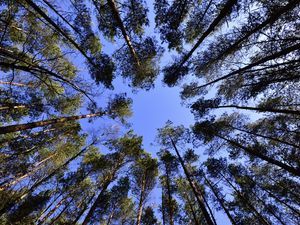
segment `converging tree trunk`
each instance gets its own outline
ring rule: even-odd
[[[56,124],[63,123],[69,121],[77,120],[85,118],[90,118],[100,116],[102,116],[106,114],[105,112],[98,112],[98,113],[82,115],[65,117],[57,118],[53,119],[45,120],[34,122],[23,124],[16,125],[12,125],[1,127],[0,128],[0,134],[12,133],[13,132],[21,131],[34,128],[46,126],[52,124]]]
[[[202,200],[204,197],[200,190],[197,188],[189,173],[179,152],[172,138],[170,136],[170,138],[172,145],[176,152],[178,158],[183,169],[190,186],[191,187],[196,198],[200,209],[201,209],[202,212],[204,217],[205,217],[207,224],[212,225],[214,225],[214,223],[211,218],[209,214],[203,201]]]

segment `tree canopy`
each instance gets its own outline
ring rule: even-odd
[[[204,1],[194,0],[64,0],[0,0],[0,224],[73,225],[215,225],[224,224],[241,225],[245,224],[264,225],[300,225],[300,52],[300,2],[296,0],[208,0]],[[185,124],[184,115],[172,111],[182,122],[177,124],[163,117],[166,122],[155,130],[138,132],[132,128],[136,109],[135,100],[140,93],[159,93],[153,101],[159,107],[161,89],[174,88],[182,101],[175,103],[189,110],[194,120],[189,124]],[[156,133],[155,144],[145,146],[146,132]],[[162,116],[151,109],[143,115],[143,121]],[[162,81],[163,87],[155,87]]]

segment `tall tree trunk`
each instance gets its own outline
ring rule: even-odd
[[[4,105],[0,105],[0,110],[6,110],[21,109],[29,107],[27,106],[29,105],[15,104],[2,104]]]
[[[44,134],[48,133],[57,129],[58,128],[50,128],[52,129],[48,129],[33,133],[32,133],[28,135],[21,135],[14,137],[10,139],[4,139],[0,141],[0,145],[2,145],[10,143],[16,141],[20,141],[18,140],[22,139],[22,141],[26,139],[35,137],[41,134],[43,135]]]
[[[103,196],[109,185],[112,181],[112,179],[110,179],[106,181],[103,185],[101,190],[93,204],[87,214],[83,221],[82,225],[87,225],[89,223],[92,218],[94,212],[97,207],[97,206],[99,203],[103,198]]]
[[[72,202],[73,200],[72,198],[65,206],[57,216],[53,219],[49,225],[51,225],[55,224],[55,223],[67,209]]]
[[[162,201],[161,207],[162,215],[163,225],[167,224],[165,222],[166,218],[165,220],[165,211],[164,196],[164,188],[162,185],[162,190],[161,194],[162,192],[161,199],[161,203]]]
[[[28,177],[37,171],[43,168],[47,164],[43,164],[52,158],[57,154],[55,153],[51,155],[46,158],[35,164],[33,169],[12,181],[4,186],[0,188],[0,191],[2,191],[14,185],[19,182]]]
[[[35,221],[37,223],[43,218],[46,216],[44,215],[53,205],[63,194],[64,193],[60,193],[46,208],[42,211],[40,215]]]
[[[82,55],[86,58],[89,63],[95,67],[97,66],[94,63],[84,50],[64,31],[45,13],[42,9],[31,0],[25,0],[26,3],[30,6],[43,18],[57,31],[69,41]]]
[[[78,34],[78,35],[82,36],[82,34],[68,21],[65,17],[61,15],[57,9],[55,9],[55,8],[49,1],[45,0],[42,1],[53,11],[65,22],[68,26],[72,28],[72,30]]]
[[[110,214],[107,222],[106,225],[110,225],[112,220],[115,213],[115,207],[113,207],[112,212]]]
[[[185,193],[185,197],[187,201],[187,203],[191,211],[193,217],[194,223],[196,225],[200,225],[198,221],[198,219],[195,211],[193,207],[193,205],[188,195],[188,194]]]
[[[214,108],[218,109],[225,108],[234,108],[238,109],[249,110],[261,112],[270,112],[275,113],[288,114],[300,116],[300,111],[295,110],[277,109],[273,108],[253,107],[244,106],[232,105],[220,105],[222,106],[211,107]]]
[[[244,146],[238,143],[237,142],[219,135],[215,135],[218,137],[237,147],[242,149],[249,154],[257,157],[269,163],[277,166],[287,171],[296,176],[300,176],[300,170],[296,168],[290,166],[277,160],[264,155],[258,151],[255,150]]]
[[[293,1],[289,1],[289,3],[284,6],[277,9],[269,15],[267,19],[260,23],[252,29],[239,39],[237,40],[226,49],[218,54],[215,58],[213,58],[208,62],[205,64],[211,65],[216,62],[220,60],[233,52],[246,40],[251,36],[259,31],[265,27],[272,24],[279,19],[282,15],[283,14],[291,10],[297,6],[298,4],[298,0],[291,0]]]
[[[107,0],[110,7],[113,13],[114,17],[117,22],[118,26],[119,27],[129,49],[131,54],[134,59],[135,62],[139,67],[141,64],[139,60],[139,57],[138,57],[136,52],[133,46],[129,36],[126,31],[125,27],[123,23],[116,5],[115,0]]]
[[[226,178],[221,172],[220,174],[223,178],[232,188],[241,199],[243,199],[243,203],[245,203],[254,214],[262,224],[267,225],[272,225],[267,221],[265,219],[256,209],[248,200],[244,198],[242,193],[230,182],[228,178]]]
[[[77,223],[80,219],[84,213],[87,209],[89,205],[92,201],[94,198],[96,194],[95,192],[88,201],[87,203],[79,213],[75,219],[72,223],[73,224],[77,224]]]
[[[233,225],[237,225],[237,224],[231,215],[229,210],[226,207],[224,203],[224,200],[220,198],[220,197],[209,180],[208,180],[205,175],[204,178],[209,187],[215,196],[221,206],[226,214],[230,221]]]
[[[0,209],[0,216],[7,212],[9,210],[16,205],[19,201],[23,199],[30,193],[31,193],[39,186],[50,179],[60,171],[60,170],[68,165],[74,160],[84,153],[88,148],[88,147],[93,145],[94,143],[95,145],[95,141],[94,140],[91,144],[84,148],[75,155],[69,159],[62,165],[55,169],[49,174],[45,177],[40,180],[34,184],[24,193],[20,196],[17,196],[14,200],[7,203]]]
[[[9,85],[21,87],[33,87],[33,85],[31,84],[20,83],[12,82],[4,81],[0,81],[0,84],[7,85],[5,84]]]
[[[250,134],[254,136],[260,137],[271,140],[277,142],[287,145],[292,146],[290,147],[300,148],[300,146],[288,142],[280,139],[269,136],[263,135],[264,134],[259,134],[255,132],[250,131],[245,129],[240,128],[229,125],[228,127],[230,127],[236,130],[244,132],[248,134]]]
[[[186,63],[196,50],[204,40],[207,36],[211,34],[222,20],[230,13],[233,7],[237,2],[237,0],[228,0],[225,4],[223,8],[221,10],[219,14],[210,25],[208,28],[202,35],[198,40],[191,50],[184,56],[180,63],[178,67],[180,68],[182,66]]]
[[[300,218],[300,212],[294,208],[289,204],[288,204],[284,201],[280,199],[280,198],[275,195],[270,191],[265,188],[256,182],[256,183],[260,189],[266,192],[267,192],[268,195],[275,200],[286,207],[290,210]]]
[[[188,171],[180,154],[172,138],[169,136],[170,139],[173,147],[176,153],[180,163],[184,171],[186,177],[193,192],[195,196],[200,209],[208,225],[214,225],[214,223],[211,218],[208,212],[204,203],[201,199],[204,199],[204,197],[200,190],[199,191],[195,184]]]
[[[292,46],[286,48],[280,51],[267,56],[248,65],[232,72],[228,74],[218,78],[203,85],[196,87],[196,89],[200,89],[216,83],[220,81],[241,73],[246,71],[254,67],[264,63],[275,59],[288,54],[294,51],[297,51],[300,47],[300,43],[299,43]]]
[[[68,197],[67,195],[66,197],[64,197],[50,210],[44,217],[39,220],[37,225],[40,225],[44,223],[46,219],[50,218],[55,211],[61,206]]]
[[[143,178],[142,183],[142,187],[140,195],[138,209],[137,218],[136,225],[141,225],[141,221],[143,209],[144,199],[145,185],[145,181]]]
[[[169,172],[167,168],[166,169],[166,181],[167,187],[168,201],[169,217],[169,221],[170,225],[174,225],[173,207],[172,202],[172,196],[171,192],[170,183]]]
[[[105,115],[105,112],[98,112],[98,113],[82,115],[75,116],[63,117],[52,119],[45,120],[39,121],[23,124],[16,125],[12,125],[1,127],[0,128],[0,134],[4,134],[14,132],[21,131],[34,128],[46,126],[52,124],[56,124],[63,123],[69,121],[78,120],[84,118],[88,118]]]

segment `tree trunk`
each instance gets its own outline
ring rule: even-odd
[[[188,194],[184,194],[186,195],[185,197],[187,201],[187,203],[191,211],[193,217],[194,223],[196,225],[200,225],[198,221],[197,216],[192,204],[191,200],[189,198]]]
[[[25,0],[26,3],[30,6],[43,18],[57,31],[69,41],[82,55],[86,58],[89,63],[95,67],[97,67],[96,66],[89,56],[87,54],[74,40],[57,25],[42,9],[31,0]]]
[[[254,214],[259,220],[262,224],[267,225],[271,225],[270,223],[266,221],[264,217],[260,214],[252,204],[250,204],[248,200],[244,198],[242,193],[225,177],[222,173],[220,173],[223,178],[233,189],[238,195],[242,200],[243,198],[243,203],[244,203],[251,209]]]
[[[82,37],[82,34],[64,17],[60,14],[58,10],[56,10],[54,6],[49,2],[47,0],[43,0],[44,3],[53,11],[67,24],[68,24],[68,26],[72,28],[74,32],[75,32]]]
[[[31,193],[39,186],[53,177],[58,172],[69,164],[75,159],[84,153],[88,148],[90,146],[96,143],[95,142],[95,141],[88,146],[84,148],[79,152],[75,155],[69,159],[62,165],[55,169],[48,175],[37,182],[30,187],[22,196],[18,196],[12,201],[6,204],[1,208],[0,212],[0,216],[7,212],[9,210],[16,205],[19,201],[23,199],[30,193]]]
[[[41,219],[45,217],[44,215],[52,206],[63,194],[64,193],[60,193],[46,208],[47,209],[44,209],[40,215],[37,220],[34,221],[37,223],[41,220]]]
[[[10,85],[21,87],[33,87],[33,85],[31,84],[26,84],[13,82],[1,81],[0,80],[0,84],[7,85],[5,84]]]
[[[80,219],[81,217],[84,213],[88,207],[90,203],[91,203],[95,196],[95,192],[88,201],[87,203],[79,213],[75,219],[72,223],[73,224],[77,224],[77,223]]]
[[[162,202],[161,207],[162,215],[163,225],[167,224],[165,222],[165,212],[164,197],[164,190],[163,189],[164,189],[162,185],[162,192],[161,198]]]
[[[174,225],[173,211],[172,200],[172,196],[170,186],[170,181],[168,169],[166,167],[166,176],[167,180],[166,178],[167,187],[168,201],[169,217],[169,221],[170,225]]]
[[[0,110],[7,110],[18,109],[22,109],[28,107],[27,105],[23,105],[19,104],[21,105],[15,104],[10,104],[12,105],[8,105],[4,106],[6,105],[1,105],[0,108]]]
[[[298,2],[298,0],[292,0],[286,5],[276,10],[264,21],[260,23],[255,27],[252,29],[242,37],[229,46],[226,50],[220,53],[216,57],[212,59],[208,62],[206,64],[210,65],[220,60],[235,51],[240,45],[241,44],[251,36],[268,25],[272,24],[280,18],[280,16],[290,10],[291,10],[297,6]]]
[[[56,221],[57,220],[59,219],[61,215],[62,215],[72,202],[73,200],[72,198],[65,206],[57,216],[53,219],[49,225],[53,225]]]
[[[243,106],[233,105],[220,105],[222,106],[211,107],[214,108],[218,109],[221,108],[234,108],[238,109],[249,110],[261,112],[270,112],[275,113],[288,114],[300,116],[300,111],[294,110],[277,109],[273,108],[266,108],[260,107],[262,108],[254,107]]]
[[[145,186],[145,181],[143,178],[142,183],[142,187],[140,195],[139,203],[138,208],[137,220],[136,225],[141,225],[141,221],[143,209],[144,198]]]
[[[40,219],[42,220],[39,220],[37,225],[40,225],[44,223],[46,219],[50,218],[53,213],[61,206],[68,197],[67,195],[66,197],[64,197],[56,204],[54,208],[53,208],[42,218]]]
[[[126,31],[125,27],[123,23],[116,5],[115,0],[108,0],[108,4],[110,7],[113,13],[115,20],[116,20],[119,27],[129,49],[131,54],[134,59],[134,60],[139,67],[141,64],[138,57],[136,52],[133,46],[129,36]]]
[[[237,224],[234,220],[229,211],[226,207],[224,203],[224,200],[220,198],[213,186],[208,179],[204,176],[204,178],[209,187],[210,188],[217,199],[219,203],[223,209],[230,221],[233,225],[237,225]]]
[[[193,47],[183,58],[178,67],[182,67],[189,59],[200,45],[208,35],[213,32],[218,24],[231,12],[232,8],[237,2],[237,0],[228,0],[224,6],[221,10],[219,14],[210,25],[207,30],[206,30],[198,40],[196,44]],[[175,72],[176,74],[176,71]]]
[[[63,123],[69,121],[78,120],[84,118],[88,118],[105,115],[105,112],[97,112],[99,113],[82,115],[74,116],[64,117],[52,119],[45,120],[39,121],[23,124],[16,125],[12,125],[1,127],[0,128],[0,134],[12,133],[13,132],[21,131],[34,128],[41,127],[53,124]]]
[[[102,187],[102,188],[96,199],[91,207],[83,221],[82,225],[87,225],[92,218],[94,212],[99,202],[102,200],[103,196],[109,185],[112,181],[110,178],[108,181],[106,181]]]
[[[243,67],[228,74],[218,78],[203,85],[201,85],[195,88],[199,89],[203,88],[218,82],[222,80],[224,80],[228,78],[243,72],[252,68],[259,65],[285,55],[297,50],[300,48],[300,43],[296,44],[287,48],[273,54],[265,57],[257,61],[252,63],[247,66]]]
[[[110,214],[106,225],[110,225],[114,215],[115,211],[115,207],[113,207],[112,212]]]
[[[233,145],[242,149],[249,154],[257,157],[269,163],[277,166],[287,171],[296,176],[300,176],[300,170],[296,168],[290,166],[275,159],[273,159],[265,155],[264,155],[257,151],[256,150],[245,147],[238,143],[234,141],[223,137],[219,135],[215,135],[218,137],[224,140]]]
[[[208,225],[214,225],[214,223],[211,218],[207,210],[205,204],[202,202],[201,197],[202,199],[204,198],[203,194],[199,191],[191,177],[178,150],[172,138],[170,137],[171,142],[173,147],[174,148],[181,165],[184,171],[185,175],[194,194],[197,200],[197,202],[199,206]]]
[[[55,153],[51,155],[46,158],[35,164],[33,170],[30,171],[20,177],[19,177],[11,182],[0,188],[0,191],[2,191],[10,187],[19,182],[28,177],[37,171],[45,166],[45,164],[44,163],[49,160],[57,154]]]
[[[277,138],[273,138],[273,137],[260,134],[244,129],[236,127],[230,125],[228,126],[236,130],[244,132],[250,134],[254,136],[256,136],[271,140],[277,142],[287,145],[292,146],[290,147],[300,148],[300,146],[296,145],[292,143],[287,142],[283,140]]]

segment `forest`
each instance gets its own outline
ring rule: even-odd
[[[0,225],[245,225],[300,225],[300,0],[0,0]],[[170,109],[163,101],[163,93],[169,93],[166,101],[175,104],[178,110]],[[137,106],[137,97],[145,95],[150,96],[151,101],[145,99]],[[144,108],[142,120],[137,121],[137,111]],[[153,121],[156,117],[163,121],[158,127]],[[153,123],[150,130],[145,123]],[[135,129],[138,124],[143,131]]]

